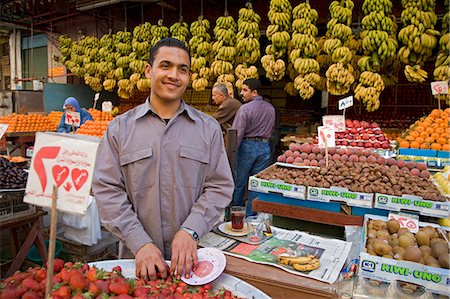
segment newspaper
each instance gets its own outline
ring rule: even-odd
[[[202,237],[199,245],[203,247],[214,247],[222,251],[227,254],[253,262],[269,265],[280,268],[290,273],[314,279],[331,284],[336,281],[342,268],[349,254],[352,243],[334,239],[329,239],[311,235],[307,233],[293,230],[288,230],[272,227],[273,236],[263,243],[256,245],[249,244],[244,242],[219,235],[215,233],[211,232]],[[277,262],[277,255],[290,256],[298,256],[315,255],[320,261],[320,267],[315,270],[308,272],[301,272],[294,270],[291,266],[281,265]]]

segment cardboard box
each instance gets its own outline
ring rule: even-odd
[[[371,255],[365,252],[366,243],[367,223],[370,219],[377,219],[387,221],[387,217],[366,214],[365,216],[363,230],[363,242],[364,246],[360,256],[358,275],[362,277],[386,282],[401,281],[417,284],[423,286],[430,292],[443,295],[450,296],[450,270],[432,267],[418,263],[401,260],[390,259]],[[420,227],[428,226],[439,227],[438,225],[430,223],[419,222]]]
[[[450,215],[449,210],[449,206],[448,202],[444,202],[436,201],[425,200],[419,196],[405,195],[405,194],[400,197],[383,194],[375,193],[374,207],[394,211],[404,211],[406,210],[419,212],[422,215],[447,218]]]

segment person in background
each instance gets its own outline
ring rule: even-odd
[[[136,258],[136,276],[145,279],[157,280],[157,272],[164,278],[170,273],[180,278],[183,271],[188,278],[197,265],[197,243],[199,238],[211,230],[231,200],[234,184],[233,179],[223,143],[222,133],[218,122],[211,117],[187,105],[181,98],[189,83],[190,75],[190,54],[183,42],[173,38],[163,38],[151,49],[149,61],[145,68],[145,76],[151,80],[151,90],[149,96],[144,103],[118,116],[110,122],[99,148],[94,172],[92,188],[96,199],[102,224],[120,239],[119,258]],[[164,259],[170,259],[171,264],[169,269]]]
[[[271,153],[269,143],[275,124],[275,111],[274,107],[260,96],[261,83],[258,79],[252,78],[244,80],[241,95],[245,103],[239,109],[235,117],[232,128],[237,130],[237,145],[238,149],[237,160],[237,168],[235,182],[235,188],[232,202],[230,206],[245,206],[244,197],[249,176],[253,175],[268,167],[270,163]],[[257,196],[253,192],[249,192],[246,211],[247,216],[254,214],[252,210],[252,199]],[[225,218],[228,218],[228,211],[226,211]]]
[[[81,109],[78,102],[76,98],[72,97],[69,97],[65,99],[64,104],[64,108],[66,111],[62,116],[56,132],[67,133],[68,133],[79,128],[65,123],[66,113],[68,111],[75,112],[79,112],[80,114],[80,126],[86,122],[88,120],[92,120],[93,122],[93,118],[91,115],[87,110],[83,109]]]
[[[213,86],[212,91],[212,98],[216,105],[220,105],[216,111],[212,116],[218,121],[221,126],[223,132],[226,133],[227,129],[231,128],[235,115],[237,111],[241,105],[240,101],[230,96],[229,95],[227,87],[224,84],[220,83]]]

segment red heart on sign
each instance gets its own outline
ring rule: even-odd
[[[71,174],[72,180],[76,189],[77,190],[78,190],[83,186],[86,181],[88,177],[88,172],[85,170],[81,170],[77,168],[73,169]]]
[[[69,170],[68,167],[64,166],[56,165],[52,167],[52,173],[56,184],[58,187],[61,186],[64,181],[65,181],[69,174]]]

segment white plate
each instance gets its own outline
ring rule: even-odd
[[[226,258],[224,254],[219,250],[215,248],[202,248],[197,250],[198,261],[197,268],[196,272],[191,272],[191,277],[186,279],[184,275],[181,276],[181,280],[188,284],[193,285],[202,285],[211,282],[221,275],[225,268],[226,264]]]
[[[243,298],[271,299],[268,295],[251,285],[244,281],[226,273],[222,273],[218,278],[211,283],[214,290],[224,288],[232,292],[236,296]],[[113,267],[118,266],[122,267],[122,273],[125,277],[130,278],[136,278],[135,273],[135,259],[119,259],[117,260],[109,260],[94,262],[89,263],[90,266],[95,266],[103,269],[107,271],[111,271]]]
[[[244,227],[242,231],[233,231],[231,228],[231,222],[222,222],[218,227],[219,230],[225,234],[232,236],[237,236],[235,237],[241,236],[245,236],[248,234],[249,230],[248,224],[245,221],[244,223]]]

